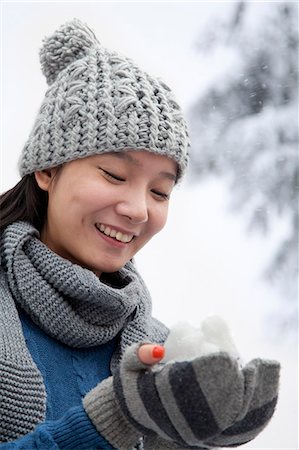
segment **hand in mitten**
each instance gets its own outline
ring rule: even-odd
[[[245,366],[241,371],[244,389],[243,394],[243,404],[239,414],[235,419],[232,425],[226,429],[213,439],[208,439],[206,443],[213,446],[219,446],[223,447],[236,446],[243,444],[255,438],[265,427],[273,415],[276,405],[278,397],[279,374],[280,368],[279,362],[260,359],[254,359]]]
[[[196,358],[192,361],[171,363],[158,368],[145,369],[136,357],[136,346],[126,352],[118,373],[114,378],[114,386],[117,399],[124,414],[136,428],[146,435],[149,429],[162,438],[174,441],[183,447],[187,445],[200,446],[204,443],[229,446],[251,440],[262,430],[274,412],[278,392],[279,364],[271,361],[255,360],[248,364],[241,371],[236,359],[223,352]],[[219,442],[215,438],[220,435]]]
[[[91,398],[85,403],[85,408],[100,432],[118,449],[129,449],[140,434],[145,435],[145,443],[156,436],[168,443],[173,442],[175,448],[186,448],[190,446],[201,448],[217,445],[231,446],[253,439],[264,427],[272,415],[275,407],[278,389],[279,366],[276,362],[257,360],[248,364],[244,369],[240,370],[237,361],[226,353],[218,353],[196,358],[191,361],[170,363],[160,367],[148,367],[141,363],[137,356],[138,346],[133,345],[125,353],[118,372],[114,376],[112,388],[112,380],[100,384],[96,393],[101,404],[97,403],[98,413],[97,421],[91,414]],[[103,403],[105,395],[108,400],[106,404],[112,419],[109,421],[98,418],[105,413]]]

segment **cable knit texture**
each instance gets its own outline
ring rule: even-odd
[[[182,175],[187,165],[189,141],[187,127],[180,108],[168,86],[162,81],[149,75],[140,69],[133,61],[102,46],[88,26],[75,19],[60,27],[53,35],[45,39],[40,54],[42,70],[50,86],[43,101],[34,126],[19,161],[19,169],[21,176],[43,169],[55,166],[79,158],[111,151],[132,150],[146,150],[169,157],[178,163],[178,178]]]
[[[32,430],[45,416],[45,390],[41,376],[29,353],[25,343],[15,303],[22,307],[36,324],[51,336],[72,347],[84,348],[106,343],[119,334],[119,344],[111,359],[111,370],[115,370],[126,347],[132,343],[149,341],[164,342],[168,332],[166,327],[151,317],[151,300],[144,283],[133,264],[129,263],[117,273],[106,276],[105,282],[101,281],[90,271],[74,264],[60,257],[47,248],[38,238],[38,232],[30,225],[24,222],[16,222],[5,229],[0,238],[1,269],[0,302],[0,409],[1,416],[0,433],[0,442],[13,439]]]

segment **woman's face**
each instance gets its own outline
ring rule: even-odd
[[[176,163],[168,158],[145,151],[125,151],[117,153],[110,153],[92,156],[66,163],[59,171],[52,169],[36,172],[35,176],[40,188],[48,192],[49,199],[46,223],[41,232],[41,240],[52,250],[61,256],[93,271],[99,275],[103,272],[113,272],[119,270],[127,262],[157,233],[164,227],[167,218],[169,197],[176,180]]]

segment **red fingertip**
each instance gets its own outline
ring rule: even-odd
[[[157,345],[152,350],[152,355],[154,359],[162,359],[164,357],[165,353],[165,348],[163,346]]]

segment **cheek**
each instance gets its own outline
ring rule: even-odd
[[[73,219],[89,211],[94,209],[99,202],[99,190],[92,183],[89,185],[83,184],[79,184],[75,182],[73,184],[69,184],[61,186],[52,194],[51,203],[49,200],[49,205],[55,210],[59,212],[64,216],[68,216]],[[74,190],[74,186],[76,187]]]
[[[160,208],[156,210],[152,217],[152,223],[151,228],[154,235],[163,229],[167,221],[168,215],[168,202],[167,205],[164,205]]]

